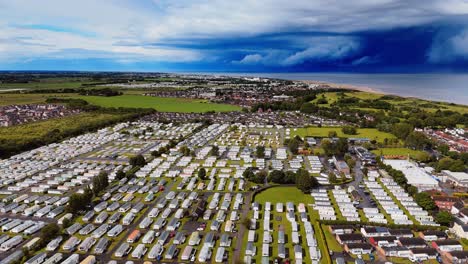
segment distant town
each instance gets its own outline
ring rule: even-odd
[[[2,72],[0,78],[0,264],[111,263],[368,263],[468,263],[468,106],[355,90],[327,83],[250,77],[157,73]]]

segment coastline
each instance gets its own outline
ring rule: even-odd
[[[338,88],[352,90],[372,93],[385,95],[390,93],[382,91],[378,89],[366,86],[361,86],[346,84],[341,84],[329,82],[325,82],[310,80],[300,80],[303,82],[309,84],[321,84],[330,86],[332,88]]]

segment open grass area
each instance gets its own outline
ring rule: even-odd
[[[423,151],[408,149],[410,148],[380,148],[376,150],[372,150],[373,153],[377,155],[386,155],[405,156],[410,155],[411,158],[415,158],[417,154],[422,153]]]
[[[341,127],[308,127],[304,128],[291,129],[291,138],[297,135],[303,138],[307,136],[314,137],[328,137],[329,131],[335,131],[338,137],[353,138],[368,138],[371,140],[375,140],[378,142],[382,143],[385,138],[391,139],[396,137],[389,133],[379,131],[379,130],[371,128],[367,128],[357,129],[357,135],[348,135],[341,132]]]
[[[36,104],[45,103],[45,99],[52,97],[56,97],[58,98],[63,97],[76,96],[76,94],[69,94],[65,93],[55,94],[51,93],[41,94],[31,94],[9,93],[0,93],[0,106],[10,105],[17,104]]]
[[[272,187],[261,192],[255,196],[255,201],[259,203],[263,204],[268,201],[274,204],[281,203],[292,202],[296,204],[303,203],[308,204],[313,202],[313,199],[311,195],[302,193],[300,190],[295,187],[291,186],[285,187],[278,186],[276,187]]]
[[[201,100],[178,98],[167,98],[136,95],[124,95],[120,96],[109,97],[91,96],[78,96],[77,98],[83,99],[92,104],[104,107],[119,107],[142,108],[153,108],[158,111],[165,112],[203,112],[214,111],[218,112],[237,111],[241,110],[240,107],[232,105],[211,103],[206,100]]]
[[[434,112],[438,109],[443,110],[448,110],[463,113],[468,113],[468,106],[459,105],[443,102],[436,102],[415,98],[394,97],[396,99],[389,99],[383,100],[397,107],[403,107],[420,108],[430,112]],[[383,94],[368,92],[364,92],[358,91],[354,92],[350,91],[351,92],[344,92],[345,96],[357,98],[363,100],[376,100],[384,96]],[[329,106],[334,103],[338,100],[338,92],[324,92],[326,93],[319,94],[316,99],[311,102],[316,103],[323,95],[327,100],[327,104],[321,104],[321,106]],[[374,110],[376,109],[360,108],[356,108],[363,110]]]

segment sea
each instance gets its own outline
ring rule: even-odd
[[[391,94],[407,97],[413,97],[435,101],[445,102],[468,105],[468,74],[386,74],[372,74],[350,73],[211,73],[209,74],[236,76],[251,76],[292,80],[305,80],[325,82],[368,88],[376,92]]]

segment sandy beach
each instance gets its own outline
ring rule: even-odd
[[[328,82],[315,81],[311,80],[300,80],[303,82],[309,84],[321,84],[330,86],[332,88],[337,88],[353,90],[365,92],[380,94],[389,94],[375,88],[368,87],[364,86],[359,86],[347,84],[340,84]]]

